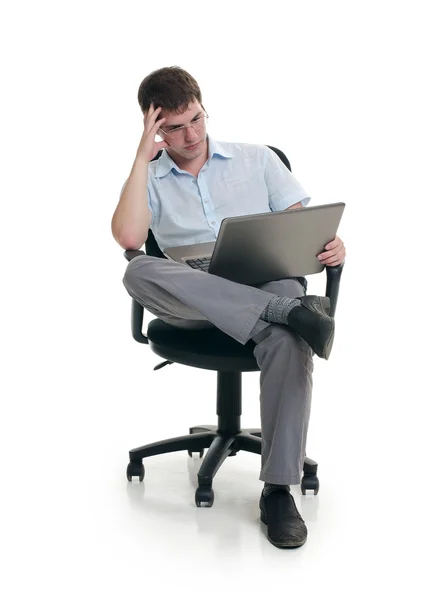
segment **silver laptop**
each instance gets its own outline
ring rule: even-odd
[[[324,250],[325,245],[334,239],[345,207],[345,202],[336,203],[282,211],[227,218],[223,219],[216,242],[196,244],[167,248],[162,252],[170,259],[236,282],[251,285],[292,277],[299,277],[320,272],[325,268],[316,257]]]

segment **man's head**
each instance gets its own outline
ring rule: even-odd
[[[207,116],[202,104],[202,96],[201,91],[195,79],[187,72],[179,67],[165,67],[149,74],[140,85],[138,93],[138,101],[143,113],[147,112],[152,104],[154,108],[162,107],[160,116],[166,119],[159,133],[169,146],[169,154],[174,153],[186,159],[195,159],[206,151],[206,122]]]
[[[147,112],[153,103],[154,108],[162,107],[163,112],[176,112],[181,113],[185,111],[190,103],[196,101],[201,105],[202,99],[201,91],[195,79],[187,72],[179,67],[174,66],[162,68],[152,72],[144,79],[140,85],[138,92],[138,101],[143,113]]]

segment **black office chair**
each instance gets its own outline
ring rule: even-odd
[[[132,299],[132,335],[137,342],[149,344],[153,352],[166,360],[156,366],[156,370],[174,362],[193,367],[217,371],[217,412],[218,422],[216,426],[201,425],[190,428],[189,434],[156,442],[129,451],[130,461],[127,468],[127,477],[130,482],[136,476],[143,482],[145,472],[142,459],[154,455],[182,450],[187,450],[190,456],[196,451],[203,457],[204,449],[208,449],[198,473],[198,486],[195,496],[196,506],[212,506],[214,499],[212,484],[214,476],[226,458],[242,450],[261,454],[261,429],[240,429],[240,418],[242,413],[241,390],[242,373],[260,370],[252,351],[256,345],[250,339],[244,346],[218,329],[186,330],[172,326],[159,319],[152,320],[148,325],[146,337],[142,332],[144,308],[136,301]],[[342,266],[326,268],[327,277],[326,292],[331,304],[330,313],[333,317],[336,310]],[[304,495],[308,489],[316,495],[319,489],[319,481],[317,475],[317,463],[307,457],[304,462],[301,490]],[[146,254],[166,259],[158,246],[151,230],[149,230],[146,246]],[[126,250],[124,255],[128,260],[145,253],[140,250]],[[290,171],[290,164],[286,156],[276,148],[268,146],[275,151]]]

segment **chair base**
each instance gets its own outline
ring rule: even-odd
[[[142,464],[142,459],[150,456],[183,450],[187,450],[190,456],[195,452],[199,452],[201,458],[205,448],[208,448],[198,473],[198,486],[195,499],[197,506],[212,506],[214,499],[214,494],[212,488],[212,482],[218,470],[228,456],[234,456],[240,450],[261,454],[261,429],[244,429],[234,433],[230,431],[226,432],[219,430],[217,426],[209,425],[202,425],[191,427],[188,435],[163,440],[142,446],[129,451],[130,462],[127,469],[127,476],[130,482],[133,476],[138,476],[141,482],[144,477],[144,468]],[[317,463],[306,457],[304,464],[301,488],[303,495],[308,489],[316,495],[319,489],[319,481],[317,475]]]

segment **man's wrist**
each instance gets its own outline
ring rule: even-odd
[[[149,161],[148,161],[143,157],[137,154],[134,163],[134,165],[136,165],[140,167],[141,168],[147,168],[149,165]]]

